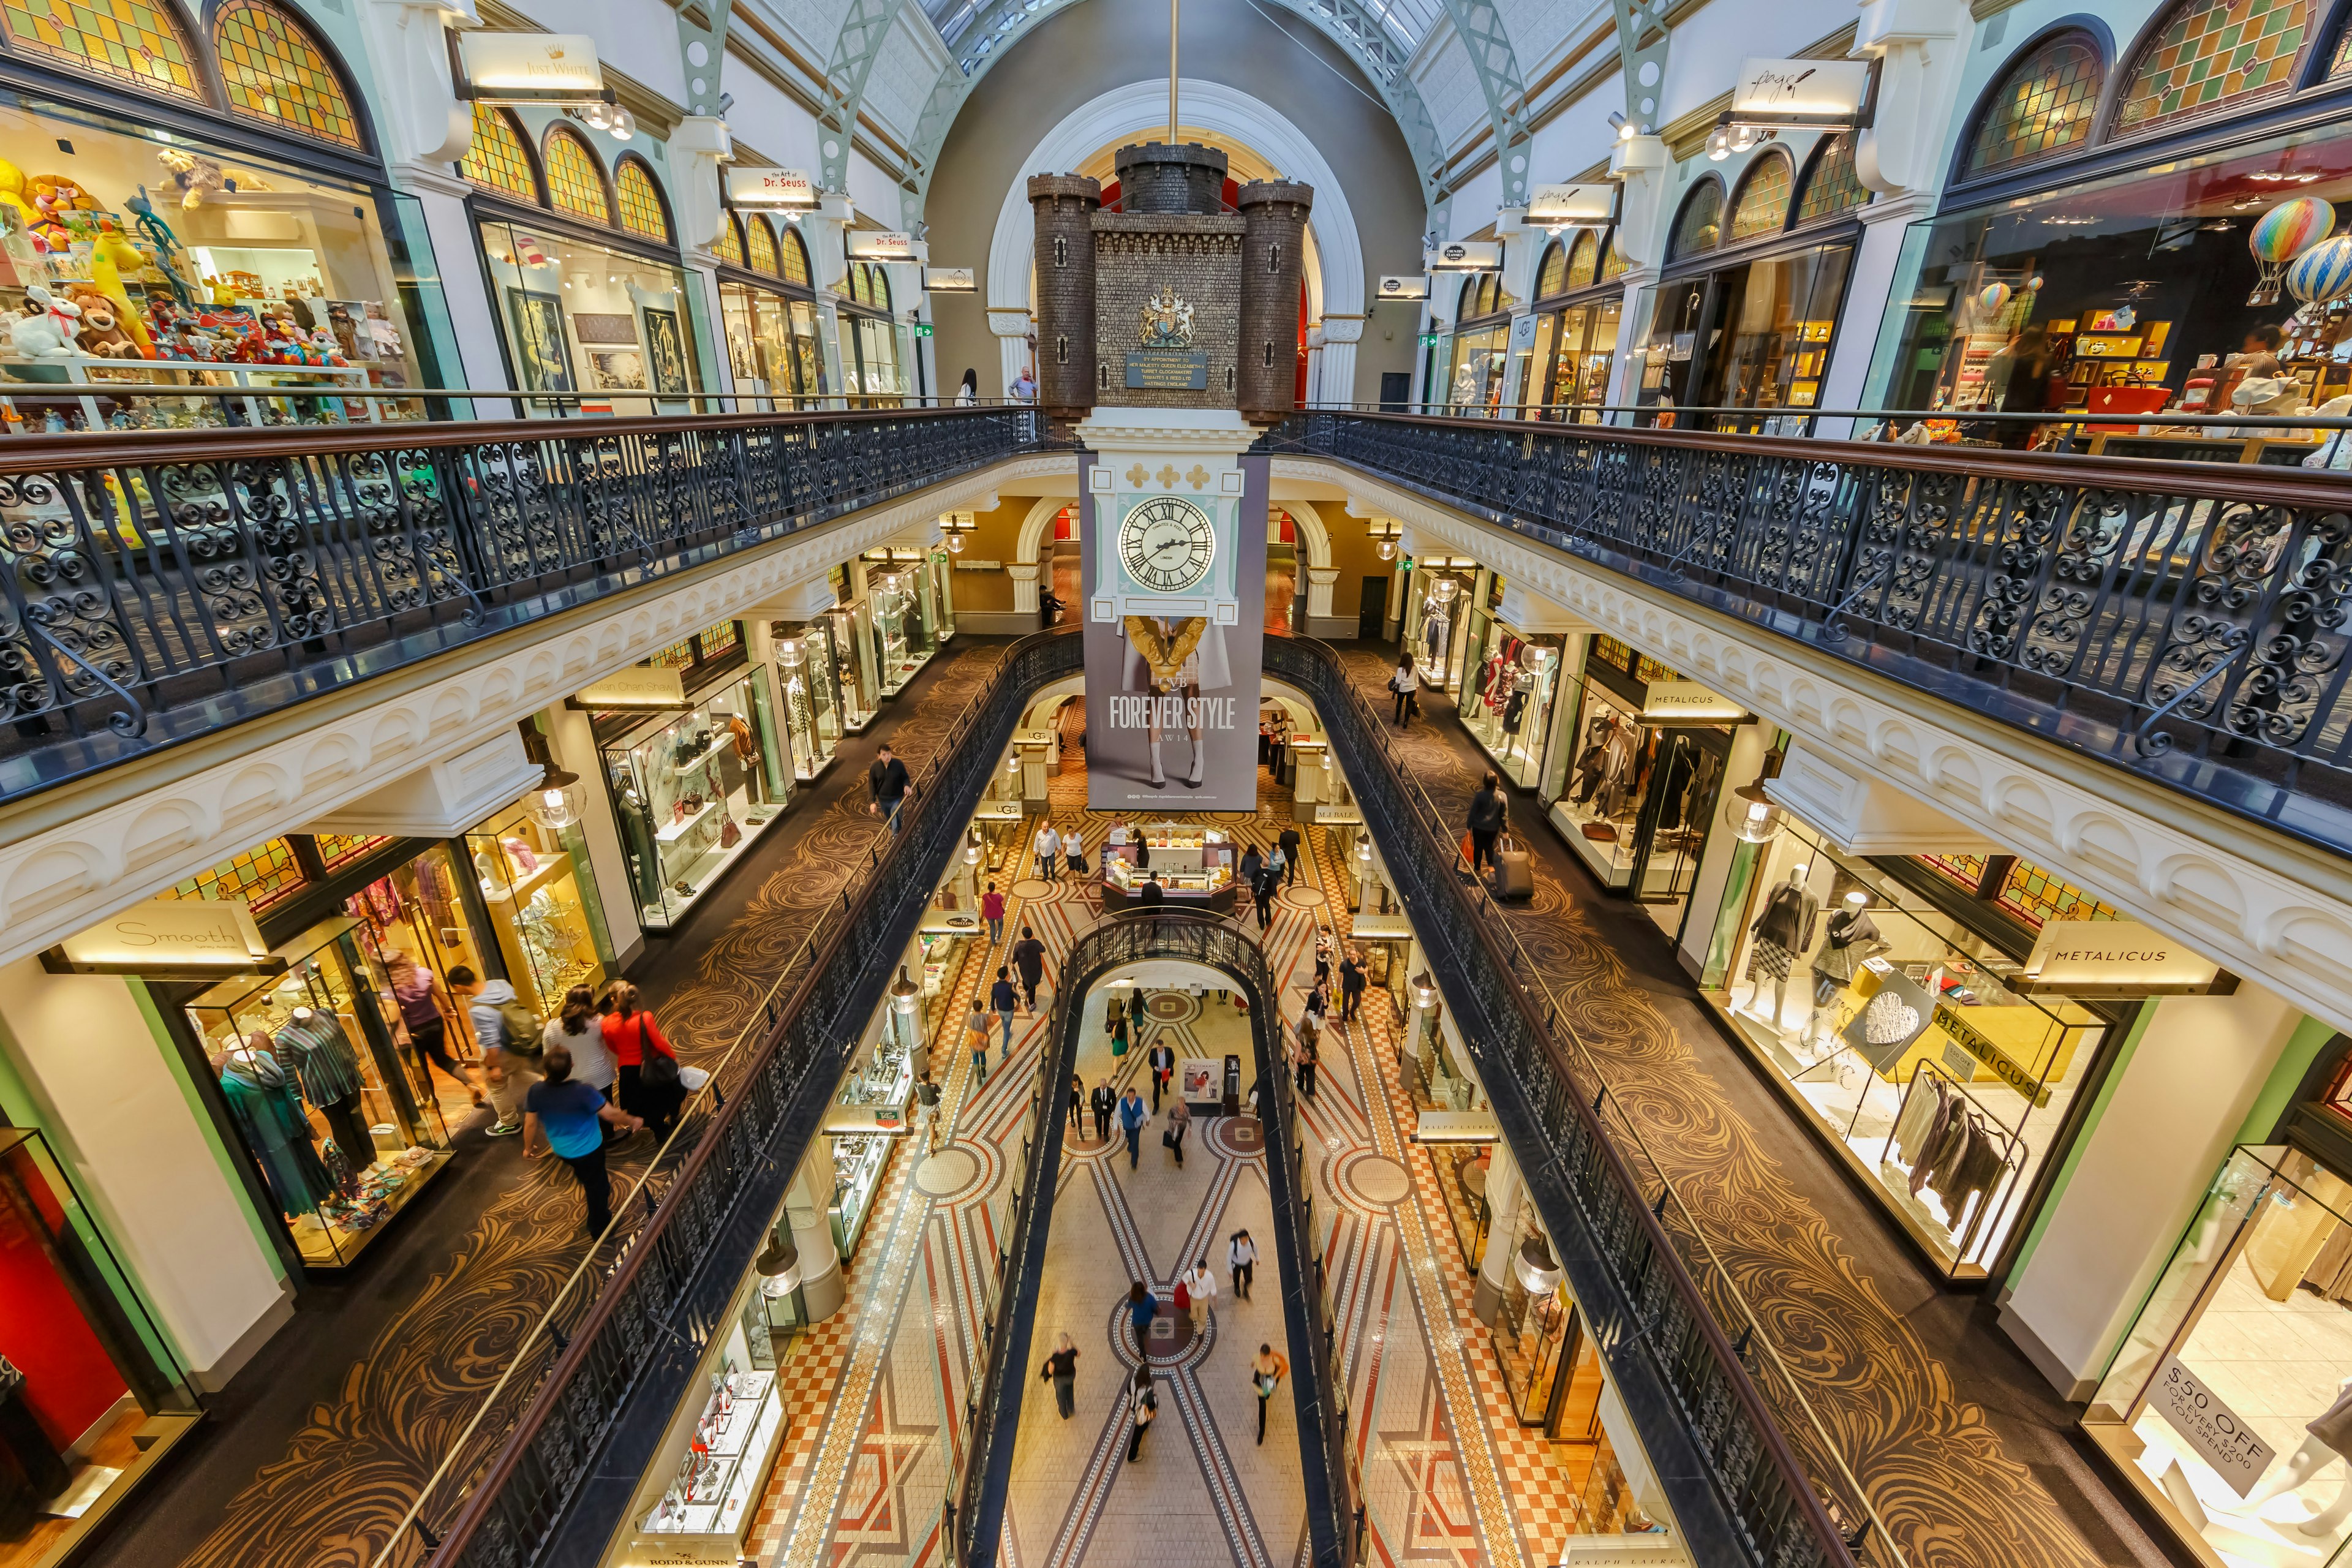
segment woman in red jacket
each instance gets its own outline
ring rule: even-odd
[[[642,1119],[657,1139],[666,1138],[675,1124],[685,1097],[678,1079],[677,1054],[663,1034],[653,1014],[639,1007],[637,987],[623,981],[613,989],[612,1010],[603,1018],[603,1038],[618,1065],[618,1089],[621,1108]],[[665,1058],[648,1075],[646,1064],[654,1058]]]

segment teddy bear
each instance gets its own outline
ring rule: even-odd
[[[114,301],[94,289],[81,289],[74,291],[71,301],[81,311],[77,345],[86,354],[110,359],[139,359],[144,357],[135,338],[120,323]]]

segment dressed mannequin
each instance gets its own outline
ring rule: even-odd
[[[2227,1512],[2257,1515],[2265,1504],[2283,1494],[2297,1490],[2326,1465],[2339,1458],[2347,1458],[2347,1470],[2334,1500],[2309,1519],[2294,1521],[2292,1526],[2307,1536],[2328,1536],[2352,1514],[2352,1378],[2345,1379],[2329,1408],[2306,1425],[2307,1437],[2287,1459],[2272,1471],[2242,1502],[2230,1507]]]
[[[1519,668],[1511,679],[1511,689],[1505,704],[1502,724],[1505,733],[1516,735],[1518,731],[1536,683],[1533,671]]]
[[[1813,960],[1815,1008],[1812,1036],[1815,1046],[1829,1035],[1835,1020],[1831,1003],[1850,986],[1864,960],[1889,947],[1866,912],[1869,894],[1857,889],[1847,892],[1839,910],[1831,915],[1824,927],[1823,945]]]
[[[748,805],[755,807],[764,803],[764,781],[756,738],[746,719],[740,714],[729,718],[727,726],[731,738],[733,752],[745,783]]]
[[[1797,954],[1810,949],[1819,902],[1804,885],[1810,867],[1801,864],[1793,868],[1787,881],[1769,895],[1763,910],[1749,929],[1754,939],[1748,973],[1753,987],[1748,1010],[1779,1030],[1782,993]],[[1772,999],[1768,1008],[1762,1002],[1769,991]]]
[[[283,1068],[268,1047],[268,1037],[257,1034],[247,1040],[215,1054],[210,1061],[220,1073],[220,1086],[231,1116],[262,1169],[275,1202],[288,1217],[316,1214],[320,1201],[334,1192],[334,1182],[314,1147],[312,1128],[303,1114]]]
[[[335,1142],[354,1173],[364,1170],[375,1161],[374,1145],[360,1105],[363,1083],[352,1044],[336,1016],[299,1005],[271,1042],[280,1061],[292,1067],[304,1098],[325,1117]]]

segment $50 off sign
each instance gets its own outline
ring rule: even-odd
[[[2246,1496],[2275,1457],[2274,1450],[2174,1355],[2166,1356],[2150,1394],[2150,1401],[2193,1449],[2242,1497]]]

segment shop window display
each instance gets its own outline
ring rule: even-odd
[[[1705,407],[1811,407],[1818,403],[1853,249],[1842,242],[1727,266],[1712,272],[1674,279],[1660,284],[1640,384],[1642,403]]]
[[[739,392],[780,398],[812,399],[824,395],[825,386],[814,303],[732,279],[720,279],[721,309],[731,366]]]
[[[635,1537],[623,1561],[736,1561],[741,1557],[789,1422],[777,1384],[775,1341],[785,1336],[770,1329],[768,1304],[756,1278],[747,1289],[747,1303],[723,1319],[728,1331],[715,1335],[688,1386],[692,1420],[679,1423],[654,1469],[659,1491],[633,1519]],[[772,1304],[790,1313],[790,1292]]]
[[[917,563],[894,563],[887,569],[869,572],[868,598],[874,664],[881,697],[893,696],[903,689],[936,651],[924,600],[929,587],[929,574]]]
[[[1757,858],[1747,900],[1726,904],[1721,923],[1730,956],[1718,990],[1705,993],[1729,1017],[1738,1037],[1832,1138],[1908,1229],[1954,1277],[1979,1278],[2008,1240],[2030,1186],[2107,1033],[2106,1019],[2071,999],[2016,990],[2022,965],[1866,861],[1839,855],[1802,824],[1792,824]]]
[[[843,706],[842,724],[845,733],[861,733],[876,719],[880,694],[876,677],[876,665],[869,643],[871,613],[868,605],[862,602],[850,605],[836,605],[811,622],[828,640]]]
[[[1585,408],[1580,417],[1589,423],[1599,420],[1598,407],[1607,402],[1622,312],[1622,295],[1613,295],[1594,301],[1567,307],[1546,318],[1556,322],[1548,348],[1550,358],[1549,387],[1542,395],[1547,405]],[[1547,346],[1539,343],[1537,357],[1539,366],[1545,357]]]
[[[1403,633],[1405,646],[1412,654],[1416,672],[1424,686],[1448,690],[1457,689],[1462,672],[1460,668],[1469,639],[1467,614],[1478,568],[1467,560],[1439,558],[1418,563],[1408,586]]]
[[[1559,684],[1562,639],[1554,634],[1530,637],[1502,622],[1473,611],[1474,664],[1465,680],[1460,708],[1465,727],[1496,762],[1501,772],[1516,784],[1532,787],[1540,773],[1552,705]]]
[[[507,974],[521,1002],[544,1019],[559,1016],[566,992],[576,985],[597,987],[617,971],[584,836],[576,821],[549,827],[537,794],[467,832],[464,842]]]
[[[1731,737],[1727,724],[1673,723],[1671,711],[1656,710],[1653,690],[1688,689],[1676,673],[1610,637],[1595,637],[1590,640],[1582,679],[1575,684],[1576,712],[1564,791],[1552,806],[1554,816],[1602,884],[1663,908],[1678,907],[1691,890],[1723,782]]]
[[[631,401],[633,412],[648,412],[665,398],[683,398],[701,385],[682,299],[683,275],[677,267],[575,240],[520,221],[486,220],[478,225],[516,368],[526,391],[565,394],[651,394]]]
[[[483,937],[476,931],[458,886],[458,875],[447,846],[436,844],[416,858],[390,870],[344,900],[343,913],[357,922],[354,935],[368,958],[381,967],[396,952],[404,953],[438,976],[440,995],[448,996],[447,972],[461,965],[486,975],[495,972],[484,963]],[[476,1049],[469,1016],[462,1006],[448,1008],[450,1033],[467,1055]]]
[[[448,1161],[446,1129],[437,1104],[425,1095],[400,1058],[386,1015],[389,983],[355,935],[361,922],[341,918],[322,923],[276,951],[289,965],[282,973],[220,982],[186,1003],[184,1013],[214,1073],[229,1124],[254,1162],[306,1265],[345,1267]]]
[[[831,638],[821,627],[775,624],[772,629],[774,653],[782,687],[782,706],[795,777],[804,781],[815,778],[834,758],[842,737],[842,699],[834,662]]]

